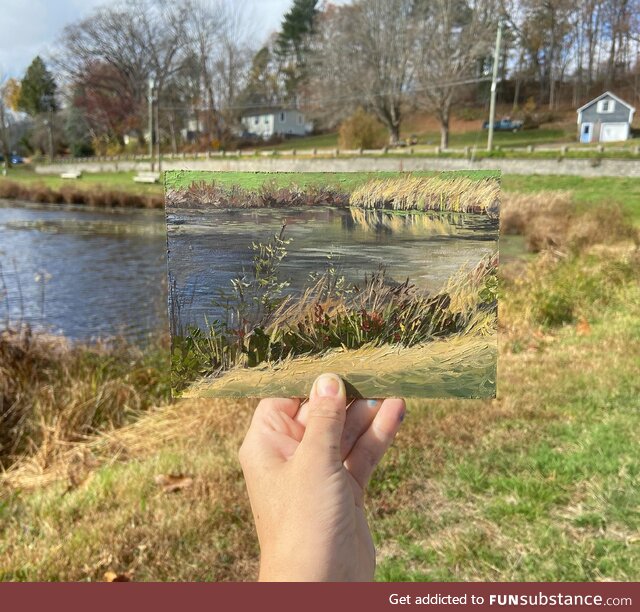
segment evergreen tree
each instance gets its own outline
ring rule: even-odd
[[[306,77],[306,66],[309,53],[309,38],[313,34],[316,18],[319,12],[317,8],[318,0],[294,0],[292,7],[285,15],[282,23],[281,30],[276,41],[275,52],[281,63],[281,70],[285,79],[285,88],[287,96],[291,98],[295,96],[300,85]]]
[[[55,97],[56,93],[56,85],[52,74],[48,71],[44,61],[37,55],[28,68],[21,84],[20,95],[18,101],[18,108],[23,111],[32,116],[45,112],[58,110]]]

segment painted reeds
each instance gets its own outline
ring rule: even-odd
[[[264,183],[258,190],[244,189],[236,185],[226,187],[217,183],[201,181],[196,182],[185,188],[167,190],[167,204],[174,207],[203,208],[241,208],[245,209],[262,208],[323,206],[344,207],[348,206],[349,197],[347,193],[329,186],[311,186],[304,189],[298,186],[279,187],[273,181]]]
[[[379,209],[433,211],[476,213],[496,215],[499,208],[500,182],[494,178],[475,180],[465,177],[443,179],[438,177],[421,177],[407,176],[393,179],[371,181],[355,189],[349,199],[350,206],[372,209]]]

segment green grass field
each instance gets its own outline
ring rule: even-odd
[[[525,130],[514,133],[510,132],[494,132],[494,143],[498,146],[526,146],[530,144],[543,144],[572,143],[575,139],[575,133],[568,134],[565,130],[557,128],[540,128],[531,130]],[[336,148],[339,140],[337,132],[319,135],[292,139],[276,145],[264,145],[263,149],[272,150],[290,150],[294,148],[301,150],[328,148]],[[486,146],[487,136],[487,130],[471,130],[462,132],[451,132],[450,137],[450,147],[475,146],[479,148]],[[440,144],[440,133],[435,131],[429,131],[418,134],[418,145],[429,145],[434,146]],[[408,131],[403,131],[402,138],[408,138],[412,134]]]
[[[553,581],[640,580],[640,482],[640,384],[636,374],[640,354],[640,294],[635,287],[626,306],[605,311],[588,336],[578,336],[572,325],[548,334],[545,340],[517,352],[509,350],[501,354],[498,401],[412,401],[400,435],[375,475],[368,497],[368,512],[378,550],[377,580],[408,581],[447,580]],[[201,400],[166,407],[85,447],[76,447],[76,459],[63,464],[54,485],[5,492],[0,499],[0,580],[101,580],[106,571],[127,574],[134,580],[252,580],[256,575],[258,550],[236,452],[252,410],[252,404]],[[164,493],[154,481],[159,474],[186,474],[194,479],[192,486],[172,494]]]
[[[20,166],[10,169],[7,177],[0,176],[0,182],[7,180],[31,184],[39,183],[54,189],[58,189],[64,186],[88,189],[99,188],[118,190],[120,189],[139,194],[149,194],[162,193],[162,184],[147,184],[134,182],[133,177],[138,173],[132,172],[86,173],[79,179],[62,179],[59,175],[36,174],[29,166]]]

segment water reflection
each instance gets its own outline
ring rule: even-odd
[[[366,211],[361,209],[307,208],[301,209],[241,209],[209,211],[173,208],[168,211],[169,268],[179,310],[178,324],[183,328],[193,324],[203,327],[210,321],[222,315],[212,304],[221,288],[228,289],[231,281],[243,269],[248,270],[251,264],[251,243],[264,242],[286,224],[285,237],[292,240],[287,248],[288,254],[282,265],[281,275],[290,281],[290,292],[300,292],[312,273],[326,270],[329,255],[333,264],[352,282],[360,282],[364,274],[385,265],[390,279],[402,281],[408,278],[425,290],[437,292],[462,265],[477,261],[497,248],[497,223],[479,215],[439,213],[395,213],[387,211]]]

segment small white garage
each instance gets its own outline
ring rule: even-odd
[[[584,105],[577,110],[578,116],[578,138],[581,143],[602,142],[614,142],[627,140],[630,135],[630,128],[635,112],[635,108],[614,94],[607,91]]]

